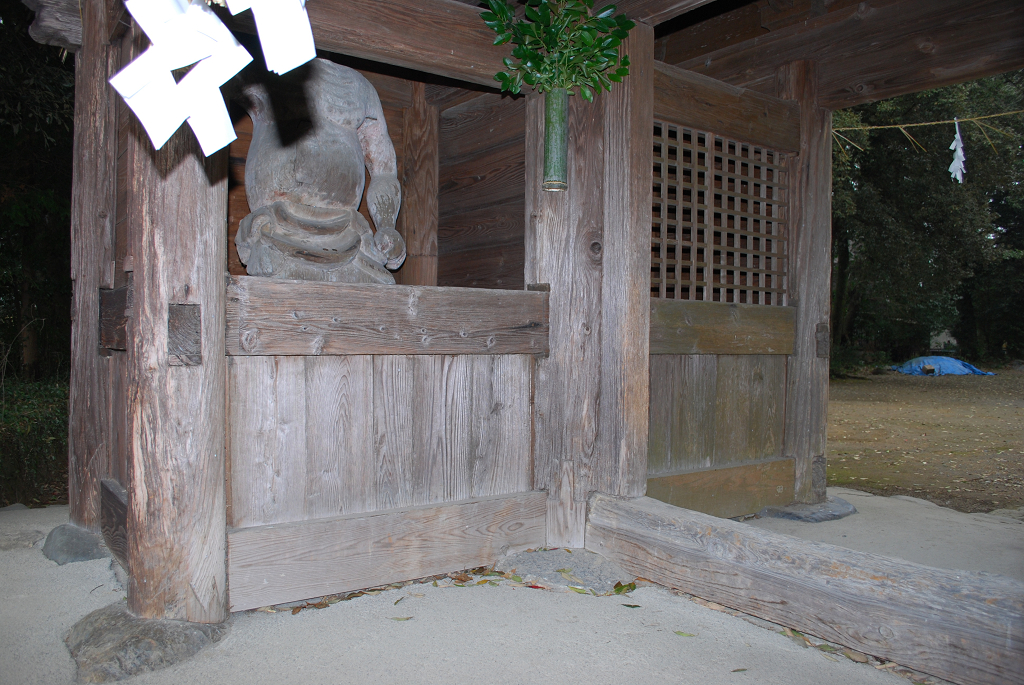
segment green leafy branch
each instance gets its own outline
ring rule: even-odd
[[[516,16],[515,8],[505,0],[487,0],[490,10],[481,13],[481,18],[497,35],[494,45],[513,43],[512,57],[503,59],[507,70],[494,75],[504,91],[519,93],[524,83],[543,93],[562,87],[573,93],[576,88],[587,101],[593,101],[594,91],[611,90],[611,84],[620,82],[629,72],[629,55],[620,55],[620,45],[635,24],[624,15],[615,15],[616,5],[607,5],[591,15],[594,0],[527,0],[524,19]]]

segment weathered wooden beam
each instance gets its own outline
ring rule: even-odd
[[[114,286],[107,278],[113,251],[117,138],[116,94],[106,81],[120,68],[119,49],[105,45],[103,3],[93,1],[81,5],[85,29],[82,49],[76,54],[75,109],[71,227],[71,275],[74,285],[71,340],[71,373],[69,407],[69,488],[70,520],[77,525],[95,530],[100,526],[100,480],[111,474],[110,445],[105,434],[109,401],[107,358],[99,356],[100,289]]]
[[[129,220],[134,292],[128,349],[131,468],[128,529],[128,552],[131,577],[128,589],[129,608],[138,616],[218,623],[227,618],[226,578],[225,419],[226,362],[224,342],[227,193],[227,150],[205,158],[190,130],[181,129],[158,151],[154,151],[139,124],[135,122],[129,145]]]
[[[616,4],[618,12],[624,13],[632,19],[653,26],[669,20],[710,2],[712,0],[621,0]]]
[[[232,355],[468,354],[545,354],[548,348],[548,293],[415,286],[359,285],[269,279],[239,275],[228,279],[227,354]]]
[[[652,298],[650,302],[650,354],[792,354],[795,329],[796,309],[790,307],[682,301]]]
[[[452,0],[322,0],[308,3],[307,11],[317,48],[403,67],[498,89],[494,74],[504,69],[502,59],[510,54],[508,46],[493,46],[495,35],[478,16],[483,9]],[[225,23],[235,30],[256,33],[255,22],[249,12],[232,17],[222,13]]]
[[[900,560],[778,534],[668,505],[649,498],[621,500],[598,494],[591,498],[587,534],[587,548],[605,556],[629,571],[653,581],[963,685],[989,685],[1024,682],[1024,583],[993,574],[935,569]]]
[[[813,503],[824,501],[825,495],[829,351],[819,349],[818,338],[823,329],[827,341],[830,316],[832,151],[830,111],[822,107],[818,98],[818,64],[810,62],[796,62],[780,70],[778,77],[779,96],[795,100],[800,104],[801,132],[800,154],[791,161],[788,299],[796,309],[794,348],[787,365],[784,455],[796,459],[796,497],[798,501]]]
[[[608,93],[602,93],[593,104],[571,97],[569,111],[568,191],[559,193],[541,191],[544,109],[541,97],[527,100],[526,158],[526,282],[550,284],[551,329],[549,358],[538,360],[535,378],[535,488],[549,490],[548,545],[582,547],[585,527],[586,498],[593,489],[632,497],[643,493],[646,482],[648,399],[648,337],[642,333],[649,328],[649,248],[652,196],[651,188],[653,97],[652,28],[641,23],[630,33],[625,49],[633,58],[630,77]]]
[[[793,459],[783,459],[729,467],[717,468],[649,478],[647,484],[647,496],[672,505],[718,517],[728,518],[756,513],[766,506],[784,506],[793,502],[794,465]]]
[[[99,346],[113,350],[127,350],[127,332],[129,297],[129,286],[123,286],[119,288],[113,289],[100,288],[99,293]]]
[[[412,105],[403,109],[403,153],[402,206],[398,219],[398,230],[406,241],[407,257],[406,263],[396,274],[397,282],[404,285],[437,286],[438,225],[439,117],[437,108],[426,103],[424,83],[412,83]]]
[[[793,153],[800,148],[799,108],[796,103],[737,87],[709,77],[660,62],[655,62],[654,79],[654,118],[734,138],[737,140]]]
[[[128,493],[117,480],[103,479],[101,483],[101,532],[105,543],[111,553],[126,572],[128,568],[128,540],[127,529],[128,507]]]
[[[685,50],[686,35],[668,36],[660,47],[666,62],[734,84],[772,94],[775,70],[793,61],[812,59],[820,63],[820,105],[832,110],[1024,68],[1024,5],[1014,0],[982,0],[968,4],[955,0],[934,0],[924,3],[913,0],[873,0],[856,4],[704,54],[675,62],[674,40]]]
[[[508,551],[544,545],[545,493],[532,492],[509,496],[491,496],[453,503],[231,530],[228,534],[231,585],[230,598],[232,611],[348,591],[489,564]]]

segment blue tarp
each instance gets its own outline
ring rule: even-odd
[[[899,366],[893,365],[892,369],[908,375],[981,375],[995,375],[994,373],[984,372],[970,364],[953,358],[941,356],[929,356],[915,358]],[[926,372],[923,367],[928,366],[933,368],[932,372]]]

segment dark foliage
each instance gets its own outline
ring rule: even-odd
[[[0,364],[0,379],[13,374],[26,378],[67,378],[70,334],[70,212],[74,95],[74,57],[55,47],[39,45],[27,33],[33,14],[17,0],[0,0],[0,102]]]
[[[931,334],[952,329],[962,343],[962,352],[972,359],[990,359],[996,354],[1020,354],[1024,330],[1011,314],[1022,302],[1024,255],[1020,250],[1024,170],[1024,114],[986,121],[1001,132],[964,122],[960,127],[965,148],[967,173],[963,185],[952,180],[947,170],[953,155],[949,148],[954,136],[953,124],[906,129],[916,142],[897,129],[841,132],[849,139],[833,145],[833,285],[832,318],[834,361],[838,366],[871,353],[878,358],[902,360],[927,351]],[[878,102],[834,113],[834,126],[887,125],[961,118],[1024,109],[1024,71]]]
[[[7,382],[0,400],[0,507],[19,501],[28,505],[56,503],[67,500],[68,385],[57,382],[37,382],[31,383]]]

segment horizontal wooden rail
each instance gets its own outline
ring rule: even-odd
[[[452,503],[240,529],[228,530],[228,548],[231,612],[364,588],[490,564],[506,551],[541,546],[545,543],[546,492],[531,492],[508,496],[494,496]]]
[[[652,297],[650,324],[650,354],[792,354],[795,334],[795,308],[782,306],[753,305],[659,299]]]
[[[591,496],[585,547],[609,558],[628,571],[663,584],[954,682],[969,685],[1024,682],[1024,583],[993,574],[936,569],[896,559],[787,536],[679,508],[646,497],[625,501],[600,494]]]
[[[676,506],[720,517],[728,518],[756,513],[766,506],[784,506],[794,502],[795,463],[793,459],[780,459],[720,468],[665,475],[652,475],[647,482],[647,495],[652,498]]]
[[[526,354],[548,353],[548,292],[363,284],[348,284],[282,280],[234,275],[227,280],[227,355],[305,355]]]
[[[798,152],[800,144],[799,105],[794,101],[784,100],[734,86],[712,78],[660,62],[655,61],[654,80],[654,114],[656,119],[748,143],[786,152]]]

